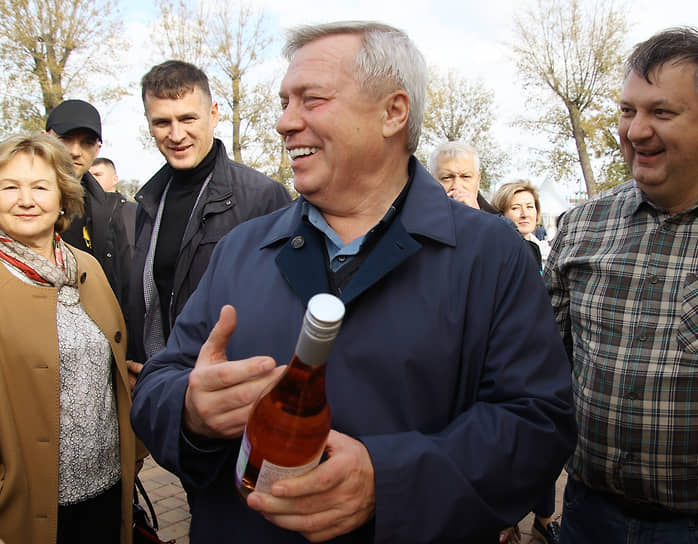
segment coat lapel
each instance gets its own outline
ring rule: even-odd
[[[305,221],[301,220],[298,227],[282,247],[275,260],[281,273],[295,293],[299,296],[305,305],[314,294],[325,292],[329,292],[329,286],[325,264],[325,257],[321,245],[322,241],[321,234],[312,226]]]
[[[400,265],[403,261],[416,252],[422,247],[405,229],[398,216],[391,223],[388,229],[376,244],[362,265],[348,284],[342,293],[341,298],[347,304]]]

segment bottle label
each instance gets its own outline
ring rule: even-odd
[[[271,487],[278,480],[300,476],[310,471],[318,465],[322,455],[322,451],[317,457],[305,465],[293,467],[286,467],[273,464],[266,460],[263,461],[255,487],[255,490],[267,493],[271,493]]]
[[[235,477],[237,486],[240,487],[247,465],[251,448],[250,443],[247,437],[246,428],[242,438],[241,445],[236,465],[236,473]]]

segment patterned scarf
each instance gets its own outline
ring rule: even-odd
[[[56,265],[30,248],[8,236],[4,231],[0,228],[0,260],[22,273],[33,282],[39,285],[53,286],[60,290],[64,285],[77,286],[77,264],[73,255],[68,249],[58,233],[55,233],[53,247],[56,261]]]

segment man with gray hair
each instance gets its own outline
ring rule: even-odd
[[[567,361],[539,275],[517,233],[498,219],[453,202],[413,155],[418,143],[424,102],[426,69],[423,57],[403,32],[380,23],[347,22],[304,27],[292,32],[284,51],[290,63],[279,92],[283,111],[277,125],[291,158],[299,199],[290,207],[240,225],[219,242],[198,288],[178,318],[166,348],[148,361],[134,392],[132,423],[158,462],[181,477],[190,492],[192,542],[266,542],[278,544],[327,541],[360,543],[497,542],[499,530],[523,517],[538,494],[556,478],[575,441]],[[254,491],[241,501],[234,482],[245,470],[245,457],[235,466],[252,403],[284,370],[280,365],[291,359],[308,299],[319,292],[331,292],[343,300],[347,312],[326,368],[326,389],[333,419],[323,462],[303,475],[276,481],[267,492]]]
[[[499,211],[489,204],[479,191],[481,176],[481,165],[478,151],[472,146],[462,141],[449,141],[441,144],[432,152],[429,162],[429,170],[432,175],[444,188],[448,196],[469,206],[498,215]]]

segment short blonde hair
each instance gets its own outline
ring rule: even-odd
[[[491,201],[492,206],[496,208],[499,212],[503,214],[508,210],[515,195],[521,192],[528,192],[532,194],[537,212],[536,219],[536,224],[540,223],[541,215],[541,210],[538,191],[529,181],[523,180],[516,180],[516,181],[503,184],[497,191]]]
[[[55,231],[61,233],[66,230],[74,218],[83,214],[84,210],[83,196],[84,192],[82,185],[75,175],[72,159],[62,142],[54,136],[45,133],[38,132],[30,134],[19,134],[11,136],[0,143],[0,168],[5,167],[17,154],[22,153],[40,157],[44,160],[55,170],[60,197],[61,207],[65,214],[59,216],[55,224]]]

